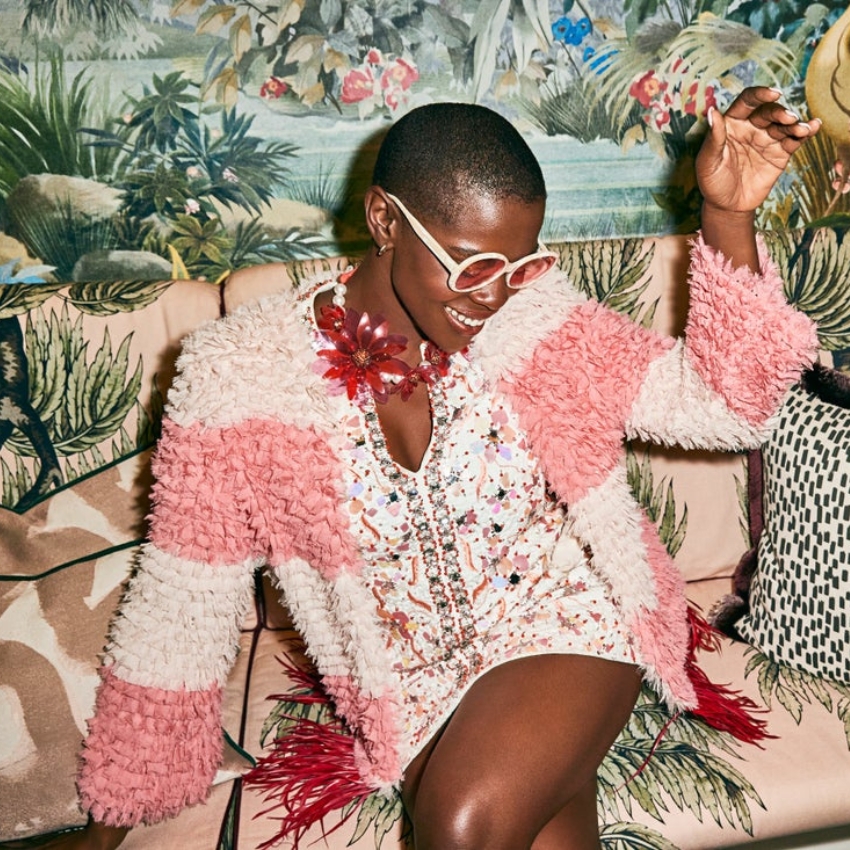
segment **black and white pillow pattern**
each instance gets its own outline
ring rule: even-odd
[[[850,682],[850,411],[832,385],[807,389],[800,385],[790,390],[780,411],[777,429],[762,450],[764,483],[764,528],[758,544],[758,563],[750,591],[750,610],[736,625],[741,636],[770,658],[801,670],[843,682]]]

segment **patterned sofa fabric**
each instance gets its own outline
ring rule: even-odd
[[[210,284],[190,280],[171,282],[114,282],[66,285],[18,284],[0,286],[0,730],[0,841],[81,823],[74,780],[80,744],[93,703],[97,666],[108,624],[145,528],[150,456],[181,338],[198,324],[219,314],[219,290]]]

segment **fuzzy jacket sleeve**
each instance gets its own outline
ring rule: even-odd
[[[756,447],[768,436],[773,416],[788,388],[816,358],[818,342],[814,323],[786,302],[781,278],[761,244],[760,249],[761,269],[757,274],[746,268],[733,269],[727,259],[704,243],[700,235],[692,245],[690,272],[690,306],[685,335],[671,350],[651,364],[627,421],[627,437],[692,447],[729,450]]]
[[[110,632],[95,709],[84,748],[78,781],[82,803],[96,821],[113,826],[131,827],[175,815],[185,806],[205,800],[222,756],[221,693],[237,654],[240,628],[252,602],[253,574],[265,545],[252,519],[251,487],[245,481],[248,463],[239,460],[235,435],[222,432],[200,433],[198,428],[182,428],[167,420],[154,462],[155,483],[150,532]]]
[[[111,629],[94,713],[82,755],[79,783],[82,803],[96,821],[119,827],[156,822],[206,798],[222,753],[221,694],[238,649],[241,626],[253,600],[254,571],[265,563],[276,566],[308,560],[319,577],[330,580],[360,564],[342,515],[338,460],[327,444],[334,415],[328,410],[326,389],[312,368],[315,358],[289,294],[259,302],[198,330],[184,342],[153,464],[154,483],[148,539]]]

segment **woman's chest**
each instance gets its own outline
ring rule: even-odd
[[[432,387],[432,432],[418,471],[412,472],[393,460],[376,410],[351,410],[343,425],[345,437],[342,449],[348,516],[367,558],[398,557],[426,551],[430,545],[441,549],[457,547],[472,557],[495,558],[547,516],[561,518],[529,440],[506,400],[485,390],[471,393],[459,392],[463,387]]]

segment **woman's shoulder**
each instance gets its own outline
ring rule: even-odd
[[[291,354],[293,350],[309,346],[309,323],[306,318],[305,286],[292,280],[286,263],[272,263],[241,269],[231,274],[223,284],[222,303],[224,312],[222,316],[200,326],[183,341],[183,352],[235,361],[243,357],[253,357],[256,351],[263,350],[270,356]],[[271,339],[276,344],[268,346]]]
[[[306,302],[300,296],[301,289],[288,286],[278,292],[270,293],[241,304],[223,317],[201,326],[184,340],[178,362],[178,374],[170,396],[173,418],[199,419],[208,424],[220,425],[255,416],[272,417],[288,422],[318,416],[324,394],[315,366],[316,358]]]

